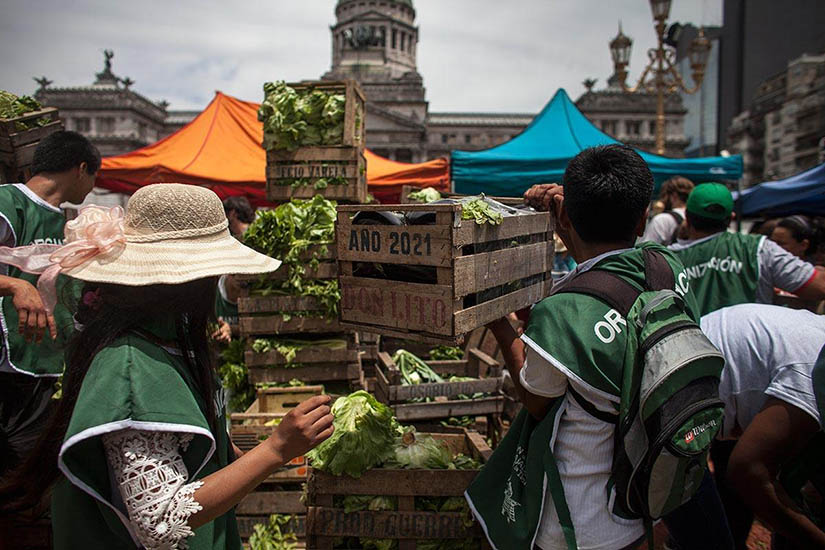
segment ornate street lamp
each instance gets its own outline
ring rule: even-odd
[[[649,0],[658,42],[657,47],[647,50],[649,60],[635,87],[627,87],[626,81],[632,44],[632,39],[623,34],[620,24],[618,35],[609,43],[616,75],[623,90],[628,93],[643,92],[657,94],[656,143],[656,152],[662,155],[665,151],[665,117],[664,108],[666,96],[681,90],[689,94],[697,92],[701,87],[711,48],[710,41],[705,37],[703,29],[699,29],[699,34],[689,47],[689,56],[692,73],[693,87],[689,87],[675,66],[675,49],[665,44],[666,23],[671,7],[671,0]]]

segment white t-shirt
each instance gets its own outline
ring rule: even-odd
[[[645,242],[652,241],[666,246],[674,242],[674,235],[679,226],[679,224],[672,214],[663,212],[653,217],[649,222],[646,227],[643,235],[638,242]],[[680,215],[684,221],[686,208],[684,206],[679,208],[673,208],[672,211]]]
[[[722,373],[719,390],[725,408],[723,425],[719,437],[725,439],[737,439],[762,408],[768,397],[774,397],[799,408],[809,414],[819,423],[820,419],[812,384],[811,375],[814,364],[825,343],[825,317],[805,311],[764,304],[740,304],[715,311],[701,318],[701,327],[711,341],[724,355],[726,363]]]
[[[627,520],[614,516],[610,511],[611,502],[607,487],[612,468],[614,426],[596,418],[582,408],[568,393],[561,409],[559,421],[550,444],[557,462],[564,491],[580,550],[612,550],[624,548],[645,535],[642,520]],[[601,411],[615,414],[616,408],[610,402],[618,403],[619,398],[593,389],[568,376],[554,363],[554,359],[527,345],[526,360],[520,374],[521,383],[527,391],[535,395],[551,398],[566,394],[568,383],[585,399]],[[539,532],[535,543],[543,550],[566,550],[567,546],[549,489],[546,493]],[[558,284],[562,284],[577,274],[587,270],[607,256],[622,253],[627,250],[615,250],[579,264],[573,272]]]

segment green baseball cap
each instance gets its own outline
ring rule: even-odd
[[[734,204],[731,193],[726,186],[718,183],[703,183],[696,186],[689,196],[686,205],[686,210],[692,214],[706,218],[716,220],[724,220],[731,216]]]

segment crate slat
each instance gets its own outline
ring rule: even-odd
[[[317,334],[322,333],[337,333],[345,331],[336,319],[328,319],[320,317],[302,317],[290,316],[288,320],[284,315],[271,315],[273,316],[249,317],[239,317],[239,328],[241,333],[247,336],[288,334],[309,333]]]
[[[256,491],[249,494],[238,503],[235,514],[250,515],[289,514],[305,514],[307,510],[306,506],[301,500],[303,493],[300,491]]]
[[[249,367],[249,378],[251,383],[284,383],[296,378],[307,382],[328,381],[353,381],[361,379],[361,367],[359,362],[351,364],[323,364],[288,368],[278,367]]]
[[[289,364],[296,364],[305,365],[311,363],[353,363],[358,361],[358,350],[350,348],[332,349],[322,346],[316,346],[298,350],[293,360],[288,362],[286,358],[279,352],[274,350],[263,353],[257,353],[248,349],[245,353],[245,362],[248,367],[267,366],[283,366],[287,369]]]

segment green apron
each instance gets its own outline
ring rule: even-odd
[[[196,389],[195,381],[181,357],[134,333],[129,333],[98,353],[85,377],[59,456],[59,467],[65,476],[56,484],[52,498],[52,523],[56,550],[84,548],[131,549],[140,547],[128,528],[128,519],[119,502],[119,494],[110,482],[109,471],[101,435],[128,428],[193,434],[193,439],[182,455],[190,476],[187,483],[203,478],[228,465],[233,455],[229,438],[226,432],[225,403],[222,388],[215,397],[217,412],[213,430],[204,416],[205,404]],[[191,550],[234,550],[242,548],[233,510],[199,528],[185,541]],[[172,334],[169,327],[148,328],[156,337],[167,339]]]
[[[532,550],[540,527],[545,492],[550,491],[568,547],[575,548],[575,532],[561,484],[561,478],[552,452],[554,437],[561,415],[563,398],[558,398],[542,421],[537,421],[523,410],[467,492],[466,497],[494,548],[513,550]],[[547,298],[534,307],[523,339],[534,349],[551,355],[567,369],[566,375],[576,377],[594,391],[613,395],[619,398],[625,389],[626,367],[635,365],[638,352],[637,334],[625,320],[617,318],[605,302],[584,294],[560,293]],[[648,242],[628,251],[606,257],[592,267],[616,273],[641,289],[645,279],[643,248],[653,248],[662,253],[673,270],[678,292],[683,295],[690,317],[696,321],[698,308],[687,283],[683,267],[674,254],[657,244]],[[620,515],[621,510],[613,508],[612,513]]]
[[[676,255],[683,263],[694,293],[699,303],[702,316],[725,307],[738,304],[755,302],[759,280],[759,264],[758,253],[764,236],[723,232],[712,238],[675,250]]]
[[[58,333],[57,340],[53,341],[47,334],[39,344],[27,343],[18,331],[19,318],[11,296],[0,297],[0,323],[2,327],[4,348],[8,351],[8,355],[3,357],[7,369],[36,376],[58,376],[63,372],[64,360],[63,350],[73,330],[72,313],[62,304],[78,297],[80,284],[62,276],[58,280],[57,289],[58,303],[54,312]],[[22,184],[0,185],[0,215],[10,226],[14,234],[14,247],[18,247],[36,244],[63,244],[64,237],[65,215],[61,210],[46,203]],[[39,276],[21,272],[18,268],[9,266],[8,276],[25,280],[35,286]]]

